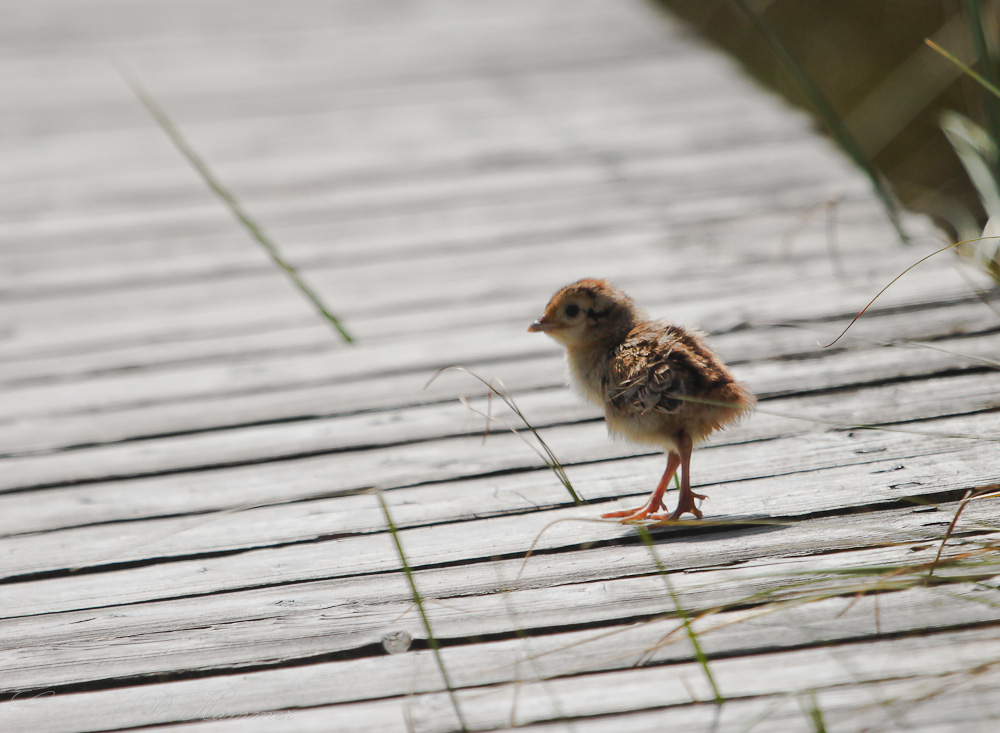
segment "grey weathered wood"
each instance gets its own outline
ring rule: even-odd
[[[599,272],[626,285],[636,281],[636,272],[659,272],[662,278],[678,277],[677,265],[655,244],[669,236],[658,227],[635,231],[579,235],[541,247],[535,243],[409,259],[339,264],[310,272],[310,279],[321,292],[330,289],[329,300],[343,317],[352,319],[366,312],[391,313],[395,308],[424,309],[428,304],[469,305],[475,309],[483,298],[495,304],[494,319],[525,302],[531,315],[538,307],[539,292],[547,295],[566,279]],[[164,285],[149,284],[12,301],[9,311],[19,324],[13,340],[0,353],[32,348],[32,341],[98,339],[112,322],[134,341],[191,327],[192,314],[210,317],[209,325],[247,327],[247,323],[297,315],[309,309],[278,273],[264,272],[218,278],[211,289],[200,279]],[[778,246],[770,268],[762,270],[737,260],[729,266],[724,258],[714,275],[693,267],[668,289],[673,310],[684,320],[700,304],[702,313],[724,311],[715,297],[706,297],[706,286],[724,273],[733,291],[728,299],[746,311],[743,320],[772,319],[795,303],[797,317],[834,312],[855,313],[879,287],[913,261],[912,256],[896,251],[863,255],[863,279],[857,269],[846,285],[834,278],[825,258],[816,256],[784,262]],[[940,264],[918,271],[889,291],[880,305],[923,301],[931,291],[936,296],[969,294],[968,285]],[[651,289],[648,282],[630,289],[646,304],[652,295],[663,299],[663,288]],[[494,278],[510,273],[511,285],[497,290]],[[802,296],[804,292],[822,293],[827,300],[822,305]],[[628,256],[625,260],[606,261],[609,248]],[[567,261],[573,263],[554,279],[550,269]],[[72,333],[80,321],[88,324],[89,334]],[[382,287],[373,292],[358,283],[379,281]],[[262,298],[273,300],[273,311],[261,306]],[[521,271],[526,260],[536,264],[527,274]],[[412,288],[414,279],[421,283],[420,291]],[[761,247],[770,246],[770,238],[759,243]],[[145,332],[136,325],[145,318]],[[775,274],[785,273],[776,286]],[[553,250],[543,258],[537,253]],[[482,267],[485,257],[491,267]]]
[[[148,333],[136,333],[136,342],[95,344],[91,350],[71,352],[66,343],[61,344],[62,351],[0,361],[0,389],[6,383],[23,384],[47,380],[78,378],[121,369],[146,369],[238,357],[244,359],[283,351],[316,350],[333,353],[339,348],[328,327],[309,318],[278,320],[271,318],[252,321],[244,330],[197,333],[189,332],[174,333],[166,342],[142,342],[137,339],[150,337]],[[525,315],[540,307],[537,294],[526,294],[506,300],[502,313],[494,301],[469,302],[460,307],[428,307],[417,312],[389,310],[373,316],[360,314],[352,318],[352,324],[369,344],[385,338],[411,337],[448,329],[462,329],[485,320],[492,326],[508,325],[517,329]],[[918,320],[910,313],[883,313],[877,305],[849,333],[847,344],[856,343],[855,336],[898,340],[937,337],[946,329],[974,332],[995,325],[995,315],[979,302],[925,310]],[[815,337],[807,341],[804,334],[772,332],[764,323],[746,332],[725,334],[719,346],[740,337],[762,353],[777,354],[796,343],[801,350],[813,350],[823,330],[832,340],[837,330],[834,324],[817,324]],[[643,303],[656,315],[682,307],[688,318],[717,330],[726,324],[715,324],[706,307],[695,313],[689,300],[679,303],[655,297]],[[763,339],[751,337],[759,331],[768,335]]]
[[[302,389],[296,389],[292,400],[271,399],[269,410],[255,412],[250,416],[190,403],[145,406],[83,414],[23,418],[14,423],[0,424],[0,443],[7,454],[99,441],[110,442],[140,435],[143,427],[152,424],[165,433],[239,424],[240,420],[271,420],[316,413],[317,407],[329,402],[318,395],[326,393],[336,397],[342,391],[335,387],[313,388],[314,400],[298,396]],[[327,353],[335,348],[328,327],[316,326],[291,330],[270,332],[259,335],[196,341],[179,353],[174,345],[152,345],[146,349],[96,353],[92,368],[98,371],[116,369],[105,359],[132,359],[137,352],[146,358],[163,358],[170,353],[174,362],[197,362],[210,350],[217,354],[230,349],[243,360],[264,354],[286,354],[295,347]],[[910,312],[887,314],[861,322],[844,343],[853,348],[871,346],[864,338],[907,338],[940,340],[943,335],[973,334],[993,327],[995,315],[978,302],[930,311],[916,320]],[[712,341],[727,358],[749,362],[764,355],[774,358],[813,353],[818,339],[833,339],[836,331],[825,323],[801,328],[763,327],[719,335]],[[65,356],[9,363],[9,374],[26,375],[38,370],[47,371],[59,364],[82,366],[89,361],[81,355],[69,360]],[[377,392],[398,392],[389,384],[369,384],[353,383],[352,397],[366,399],[369,410]],[[511,349],[539,349],[538,355],[552,353],[548,345],[527,339],[515,347],[515,336],[510,337]],[[243,408],[252,402],[252,397],[240,396],[228,401]],[[559,371],[547,363],[538,367],[556,379]],[[545,425],[547,413],[534,413],[538,425]],[[961,354],[964,344],[954,341],[951,347]],[[509,324],[511,332],[524,324],[519,321]],[[970,358],[969,366],[980,366],[984,363]],[[459,386],[462,380],[450,380]]]
[[[0,623],[0,636],[19,640],[17,656],[0,655],[0,665],[9,683],[22,689],[40,688],[57,680],[133,676],[260,663],[278,657],[293,658],[354,649],[379,642],[389,629],[402,630],[416,640],[427,637],[413,609],[409,586],[400,574],[385,578],[355,577],[342,582],[218,595],[147,606],[118,607],[47,616],[41,619],[13,619]],[[443,640],[578,624],[614,622],[673,613],[673,606],[646,548],[615,548],[617,576],[593,581],[584,579],[608,574],[605,568],[591,565],[586,575],[575,574],[572,581],[521,589],[539,583],[537,561],[508,562],[506,569],[481,567],[475,575],[457,567],[418,575],[436,637]],[[910,544],[894,541],[893,547],[771,560],[776,541],[785,551],[806,545],[807,528],[791,525],[774,536],[745,534],[740,548],[736,539],[702,542],[710,553],[727,545],[740,555],[725,558],[737,568],[704,568],[676,579],[673,588],[685,610],[693,616],[737,604],[757,605],[769,599],[760,595],[770,591],[776,601],[801,595],[803,582],[814,582],[810,590],[818,596],[836,591],[843,594],[894,580],[891,574],[882,579],[824,575],[831,571],[931,561],[937,543]],[[876,526],[856,520],[825,521],[843,543],[846,535],[877,547],[896,537],[937,536],[941,527],[926,529],[926,513],[896,512],[892,522]],[[777,643],[778,635],[765,636],[760,629],[728,628],[725,614],[712,619],[722,632],[705,635],[717,653],[738,648],[742,642],[725,641],[725,634],[756,633],[758,649]],[[959,626],[992,612],[970,602],[968,608],[928,610],[924,626],[942,623]],[[960,533],[990,516],[983,506],[974,505],[958,529]],[[98,643],[109,635],[119,635],[124,640],[111,651]],[[74,646],[63,653],[48,647],[72,641]],[[810,553],[830,552],[811,543]],[[646,574],[625,578],[621,574],[638,571]],[[956,546],[945,557],[967,550]],[[268,638],[249,645],[248,641],[262,636]],[[320,630],[344,629],[334,634]]]
[[[526,354],[555,354],[551,344],[528,338],[521,328],[510,327],[498,332],[472,331],[462,340],[449,333],[426,337],[412,349],[406,366],[385,361],[400,349],[390,343],[370,348],[362,359],[358,352],[342,350],[332,354],[279,355],[231,365],[200,365],[135,374],[106,374],[85,381],[86,389],[81,389],[79,383],[62,383],[23,387],[8,395],[0,407],[0,419],[8,420],[42,414],[59,415],[181,400],[192,400],[220,394],[242,394],[320,384],[332,380],[358,380],[373,371],[371,362],[384,365],[375,372],[388,376],[401,371],[411,373],[410,391],[419,392],[435,369],[450,364],[467,363],[480,369],[484,361],[512,361],[512,352],[518,356],[516,370],[533,374],[544,367],[522,360]],[[956,350],[957,355],[931,351],[865,350],[863,361],[836,351],[825,356],[823,373],[811,368],[812,364],[759,362],[739,368],[739,374],[760,392],[778,391],[767,379],[787,384],[787,390],[827,387],[873,369],[886,378],[911,374],[928,363],[938,370],[969,364],[962,354],[992,358],[996,356],[989,336],[936,344],[940,348]],[[522,386],[515,371],[496,372],[514,389]],[[557,383],[561,369],[550,365],[546,383]],[[344,401],[350,399],[351,389],[342,390]]]
[[[461,492],[479,493],[475,476],[482,462],[528,473],[516,481],[523,500],[477,500],[476,514],[502,512],[534,504],[568,503],[569,496],[525,444],[501,431],[486,442],[458,438],[375,450],[352,472],[348,453],[312,459],[312,465],[331,467],[304,477],[297,462],[213,471],[205,476],[195,473],[45,490],[46,501],[40,505],[31,492],[0,493],[0,536],[119,520],[180,515],[313,499],[320,502],[299,508],[307,515],[325,504],[321,498],[378,483],[383,489],[400,488],[426,481],[449,482],[426,491],[416,486],[415,493],[429,496],[411,503],[421,507],[433,495],[433,506],[442,506],[439,499],[446,495],[460,499],[447,515],[435,515],[438,521],[461,517],[470,510]],[[815,423],[761,415],[742,428],[698,451],[696,459],[696,482],[701,486],[750,476],[761,477],[824,467],[967,449],[969,440],[878,431],[860,431],[853,439],[840,436],[817,437]],[[608,494],[606,490],[594,493],[588,484],[595,479],[612,480],[618,471],[604,464],[586,468],[595,460],[645,454],[646,478],[625,467],[622,477],[634,476],[632,492],[639,493],[659,470],[659,453],[609,441],[600,425],[553,428],[543,432],[589,499]],[[871,405],[884,420],[912,420],[914,404],[925,418],[929,416],[920,399],[928,386],[954,411],[978,409],[996,404],[991,381],[973,376],[918,384],[919,390],[901,388],[881,394],[888,401]],[[779,402],[784,412],[843,422],[857,416],[860,402],[838,396],[814,398],[802,403]],[[977,427],[995,434],[997,424],[961,419],[925,424],[920,429],[943,435],[962,434]],[[555,393],[556,412],[548,405],[547,415],[568,420],[593,415],[593,409],[573,402],[567,395]],[[383,420],[358,420],[352,425],[362,439],[366,430],[392,440],[391,428],[383,428]],[[754,444],[739,447],[741,440],[776,440],[764,454]],[[453,408],[455,424],[470,425],[466,415]],[[341,531],[353,512],[344,517],[327,520]],[[533,415],[538,404],[531,399],[521,406]],[[258,473],[276,482],[247,480]],[[404,463],[385,461],[392,456],[405,457]],[[473,476],[467,488],[454,483]],[[381,516],[370,526],[383,527]]]
[[[393,545],[387,534],[373,534],[271,548],[253,549],[233,555],[192,559],[102,573],[95,576],[73,575],[11,586],[5,598],[17,615],[97,607],[117,601],[133,603],[156,599],[306,580],[319,574],[326,578],[395,569],[397,560],[386,551]],[[846,507],[894,503],[902,499],[920,502],[920,497],[975,488],[990,483],[995,451],[991,446],[975,455],[949,454],[909,458],[901,471],[897,459],[869,469],[876,481],[858,490],[858,471],[852,467],[833,468],[812,477],[814,484],[794,475],[744,481],[713,488],[712,510],[721,522],[794,518]],[[400,531],[411,564],[418,566],[487,559],[493,556],[522,556],[532,548],[549,551],[581,544],[581,521],[587,529],[586,541],[613,540],[633,531],[614,523],[593,521],[594,508],[577,507],[452,524],[446,534],[433,524]],[[165,537],[145,535],[137,544],[133,537],[125,542],[83,529],[78,534],[99,536],[103,543],[76,554],[73,561],[83,567],[124,561],[131,556],[149,557],[152,547],[178,541],[176,524]],[[47,569],[44,558],[22,558],[19,567],[22,572]],[[211,523],[191,520],[195,532],[216,532]],[[66,567],[64,544],[56,565]]]
[[[193,15],[184,3],[94,1],[86,13],[64,0],[20,4],[0,28],[0,137],[0,317],[0,566],[0,691],[25,690],[30,697],[0,701],[3,731],[105,730],[141,726],[211,730],[446,730],[455,727],[433,655],[425,649],[390,656],[379,652],[383,634],[403,630],[424,641],[384,518],[367,486],[382,485],[470,722],[490,729],[525,723],[537,730],[708,729],[741,730],[757,716],[772,731],[810,729],[802,704],[814,689],[829,729],[991,730],[997,711],[995,564],[991,555],[954,572],[964,582],[856,596],[864,577],[828,579],[826,597],[782,606],[765,592],[831,570],[930,560],[965,491],[997,486],[997,320],[942,254],[897,282],[836,349],[821,349],[889,278],[939,245],[927,222],[906,218],[916,246],[901,249],[866,181],[798,115],[750,87],[732,65],[703,48],[692,33],[632,2],[439,0],[411,3],[204,1]],[[608,441],[596,410],[566,392],[558,347],[523,330],[558,285],[585,274],[615,279],[651,312],[711,331],[719,351],[764,398],[761,415],[696,453],[693,480],[709,494],[705,522],[654,530],[659,555],[682,604],[693,612],[744,602],[694,621],[728,703],[716,710],[709,693],[649,552],[630,527],[592,521],[602,508],[638,501],[662,470],[662,456]],[[343,345],[217,202],[129,93],[106,58],[123,58],[165,106],[196,149],[360,340]],[[422,390],[433,370],[454,361],[506,382],[593,504],[580,509],[522,442],[498,429],[481,445],[481,423],[453,399],[483,392],[470,378],[451,374]],[[990,546],[996,497],[971,502],[945,552],[952,558]],[[766,414],[767,410],[837,423],[890,422],[905,430],[976,435],[979,439],[854,431]],[[835,242],[820,214],[798,232],[805,213],[837,197]],[[291,708],[290,720],[231,717]],[[884,347],[899,339],[922,339],[938,349]],[[899,588],[927,578],[914,571],[894,576]],[[788,320],[816,330],[779,329]]]
[[[0,479],[0,491],[26,486],[71,483],[75,480],[109,479],[184,469],[332,451],[339,448],[338,443],[326,436],[337,431],[337,420],[252,428],[80,449],[51,455],[24,456],[7,459],[5,475]],[[761,362],[740,370],[757,392],[786,394],[849,385],[855,380],[866,382],[938,372],[968,366],[968,355],[993,355],[995,338],[991,335],[964,339],[959,343],[945,340],[935,345],[942,349],[962,349],[961,355],[926,349],[890,349],[835,353],[821,360],[794,362]],[[446,411],[448,416],[437,430],[446,435],[462,431],[461,411],[457,408]],[[862,424],[885,421],[885,417],[866,411],[863,397],[853,421]],[[558,453],[563,461],[575,462],[575,456]],[[824,419],[810,409],[802,417]],[[561,369],[549,362],[548,373],[561,373]],[[373,474],[368,484],[379,484],[383,479]],[[351,461],[348,455],[337,459],[342,463]],[[533,372],[547,365],[535,363]],[[347,423],[370,422],[364,418]],[[435,450],[437,446],[429,445],[424,450]]]
[[[581,730],[603,731],[621,726],[630,730],[662,730],[665,724],[736,732],[746,730],[748,720],[764,726],[808,731],[808,708],[814,696],[827,725],[839,723],[846,726],[899,726],[907,730],[954,730],[957,724],[964,730],[990,731],[1000,710],[991,699],[1000,685],[1000,678],[992,668],[975,677],[933,660],[914,678],[892,680],[892,668],[875,669],[855,662],[864,652],[855,649],[824,660],[818,652],[782,655],[775,662],[789,666],[761,677],[756,669],[729,662],[717,665],[742,684],[731,685],[741,696],[719,708],[707,703],[708,691],[697,682],[697,671],[689,667],[635,671],[621,681],[616,673],[589,678],[505,686],[498,690],[471,690],[458,696],[465,716],[472,724],[486,728],[518,725],[531,720],[552,721],[548,724],[523,726],[527,730]],[[362,731],[376,721],[388,730],[453,730],[456,721],[450,701],[441,694],[402,701],[355,705],[311,711],[292,711],[283,719],[306,731],[323,730],[333,717],[340,729]],[[936,684],[972,688],[978,704],[959,705],[946,693],[934,694]],[[248,730],[282,730],[281,717],[263,715],[249,723]],[[234,721],[195,723],[194,730],[222,731],[239,729]],[[651,710],[655,713],[620,714],[628,709]],[[561,722],[567,715],[579,716],[580,720]],[[920,653],[914,661],[923,664],[926,658]],[[766,692],[769,681],[778,692]],[[795,676],[808,665],[810,672]],[[633,729],[634,720],[643,721]]]
[[[652,706],[687,704],[712,698],[701,671],[692,663],[625,672],[621,668],[642,659],[670,658],[679,646],[689,655],[686,641],[679,637],[662,646],[665,635],[676,630],[675,620],[629,626],[612,635],[583,630],[522,641],[518,639],[445,649],[444,658],[458,687],[521,681],[497,687],[509,715],[514,689],[533,685],[544,696],[544,689],[565,689],[565,703],[586,704],[599,688],[614,689],[617,695],[599,695],[605,713],[635,709],[634,694],[648,694]],[[995,639],[987,629],[880,642],[886,652],[878,655],[880,641],[835,646],[832,650],[807,648],[838,628],[858,630],[864,624],[870,636],[875,634],[874,604],[869,598],[854,603],[844,598],[808,604],[792,614],[808,647],[767,657],[775,663],[763,666],[755,655],[712,661],[712,669],[725,693],[733,696],[780,695],[833,685],[897,677],[902,670],[930,675],[959,672],[996,659]],[[437,690],[441,681],[430,652],[413,652],[402,657],[387,656],[247,674],[239,677],[164,683],[154,698],[162,704],[142,709],[135,688],[94,693],[100,704],[131,708],[117,713],[131,725],[178,720],[205,691],[227,691],[213,712],[222,717],[225,713],[313,706],[317,699],[344,701]],[[889,595],[880,601],[880,616],[888,621],[883,630],[899,629],[898,616],[908,610],[911,620],[927,590],[918,589]],[[59,698],[40,698],[28,711],[32,719],[55,727],[65,703]],[[767,619],[763,620],[744,628],[747,633],[768,631]],[[634,677],[651,676],[656,682],[624,687]],[[273,707],[264,707],[258,691],[267,690]],[[423,715],[449,708],[429,704]],[[568,678],[531,683],[532,678],[548,678],[558,675]],[[482,695],[471,689],[465,699],[470,703]],[[5,712],[17,713],[26,710],[7,704]],[[75,723],[85,719],[78,706]]]

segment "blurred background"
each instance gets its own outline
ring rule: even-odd
[[[968,240],[978,236],[990,216],[1000,216],[997,206],[1000,126],[1000,18],[995,0],[888,0],[883,2],[803,0],[758,0],[693,3],[680,0],[652,0],[657,7],[686,22],[717,47],[734,57],[760,82],[811,114],[818,128],[838,139],[834,129],[841,124],[856,145],[856,154],[889,183],[902,205],[930,216],[952,236]],[[963,249],[1000,279],[995,240]],[[979,73],[995,90],[990,89],[926,43],[927,38]],[[830,107],[825,109],[802,83],[811,83]]]

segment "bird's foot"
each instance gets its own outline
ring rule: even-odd
[[[648,502],[642,506],[630,509],[621,510],[605,513],[600,516],[603,518],[615,518],[622,522],[627,522],[638,521],[653,517],[655,512],[665,508],[661,502]]]
[[[704,515],[696,505],[694,499],[703,500],[707,499],[707,496],[691,492],[686,496],[682,496],[675,510],[669,516],[658,515],[652,518],[657,519],[664,519],[677,522],[684,513],[690,513],[699,519]]]

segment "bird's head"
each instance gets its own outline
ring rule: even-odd
[[[639,318],[639,312],[631,298],[615,286],[605,280],[583,279],[562,288],[552,297],[541,317],[529,326],[528,332],[544,332],[569,348],[582,346],[619,335],[623,337]]]

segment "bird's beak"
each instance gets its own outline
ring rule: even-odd
[[[548,319],[544,316],[542,316],[528,327],[528,332],[548,332],[560,328],[560,325]]]

